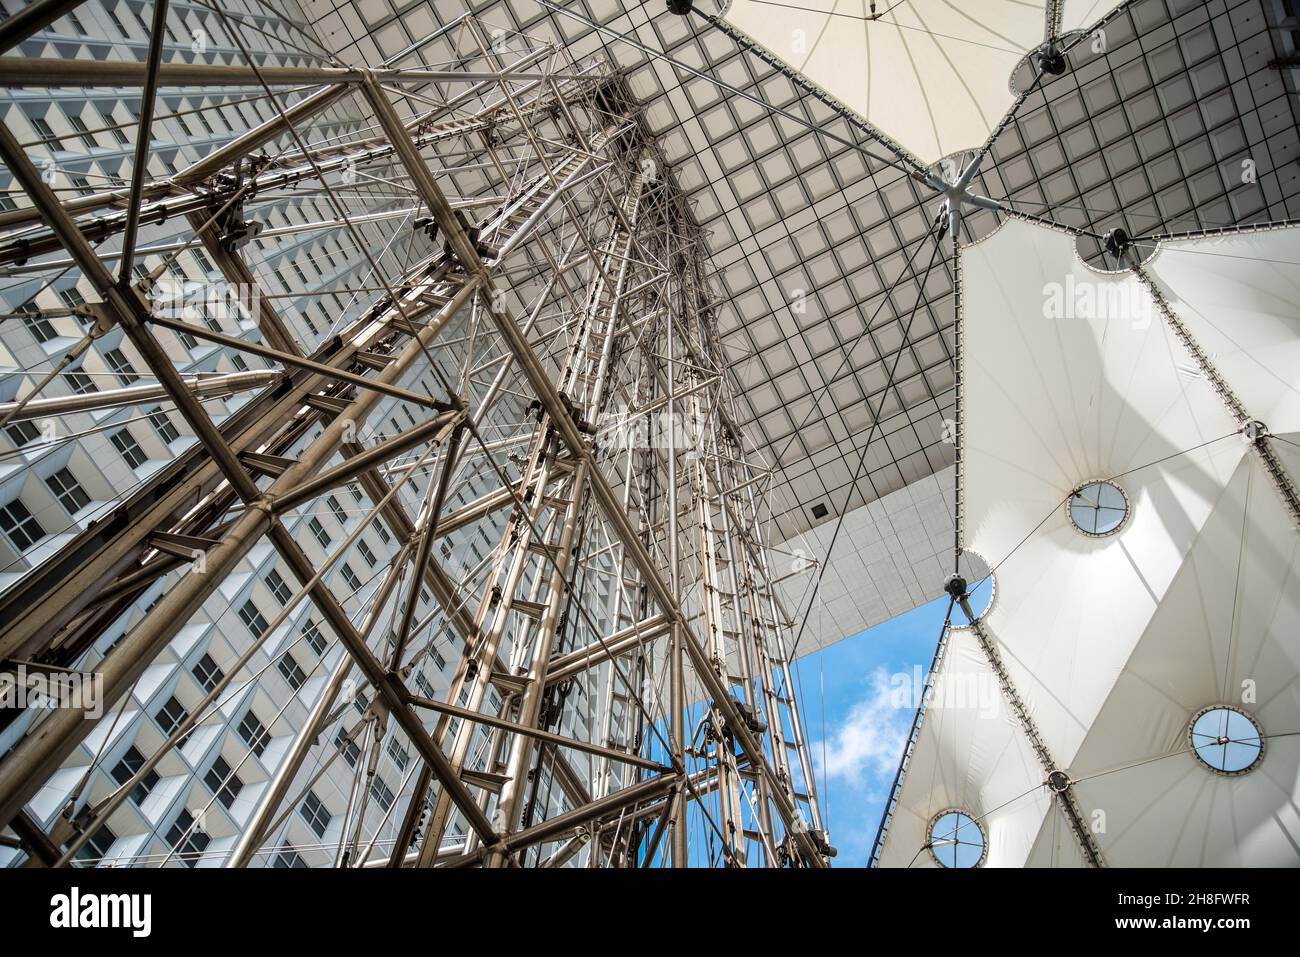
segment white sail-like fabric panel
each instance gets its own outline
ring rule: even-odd
[[[877,3],[880,20],[868,21],[869,4],[864,0],[800,0],[787,6],[743,0],[736,0],[725,14],[728,21],[817,84],[927,164],[960,150],[978,148],[1014,102],[1008,81],[1019,60],[1044,41],[1045,15],[1043,4],[1008,0],[982,0],[977,9],[944,0],[912,0],[895,6],[891,0]]]
[[[1245,450],[1235,425],[1214,393],[1186,369],[1182,346],[1158,315],[1136,276],[1094,272],[1076,257],[1072,237],[1014,220],[963,253],[964,406],[962,426],[966,541],[997,568],[997,602],[985,626],[1000,643],[1006,666],[1059,765],[1068,765]],[[1091,480],[1113,478],[1130,501],[1130,518],[1115,535],[1091,539],[1074,528],[1065,505],[1072,491]]]
[[[1300,230],[1288,228],[1163,243],[1148,266],[1173,308],[1250,413],[1275,432],[1300,431]]]
[[[1115,866],[1294,866],[1300,863],[1300,736],[1300,606],[1300,537],[1254,456],[1244,457],[1069,767],[1081,805],[1105,812],[1104,829],[1094,835],[1108,864]],[[1209,772],[1189,751],[1188,721],[1201,708],[1223,702],[1241,704],[1244,691],[1249,702],[1242,706],[1256,718],[1266,737],[1264,760],[1246,775],[1228,776]]]
[[[1134,275],[1097,273],[1079,262],[1070,236],[1012,220],[985,240],[962,251],[962,419],[964,540],[996,569],[996,600],[982,622],[1055,765],[1069,773],[1073,801],[1107,865],[1300,865],[1300,534],[1262,461],[1240,434],[1225,405]],[[1148,269],[1170,306],[1250,413],[1270,425],[1272,450],[1292,476],[1300,474],[1300,429],[1296,429],[1296,390],[1300,383],[1300,309],[1296,290],[1300,229],[1282,229],[1181,241],[1157,252]],[[1240,709],[1264,734],[1264,755],[1256,766],[1236,775],[1213,771],[1193,754],[1188,725],[1201,710],[1226,706]],[[922,729],[900,792],[900,804],[922,809],[954,799],[952,790],[923,770],[944,755],[963,768],[964,741],[980,731],[934,723]],[[1072,525],[1065,502],[1082,483],[1113,480],[1128,496],[1128,520],[1107,535],[1087,536]],[[1023,862],[1033,866],[1080,866],[1086,860],[1056,807],[1041,816]],[[1036,759],[1025,778],[1042,782],[1047,771]],[[914,820],[902,844],[921,842]]]
[[[915,747],[879,859],[882,867],[939,867],[926,847],[932,820],[947,809],[960,809],[979,821],[988,840],[985,866],[1024,866],[1034,836],[1051,804],[1031,745],[1002,697],[996,679],[978,642],[966,628],[953,628],[923,718]]]

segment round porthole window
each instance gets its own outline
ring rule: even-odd
[[[987,851],[987,840],[982,826],[976,819],[960,809],[951,809],[939,813],[931,822],[929,848],[931,854],[940,866],[950,868],[973,868],[982,865]]]
[[[1227,775],[1243,774],[1253,769],[1262,759],[1264,748],[1264,737],[1261,727],[1252,716],[1235,707],[1219,705],[1203,709],[1194,716],[1188,728],[1189,741],[1197,760],[1214,772]]]
[[[1120,487],[1108,481],[1096,480],[1085,483],[1072,492],[1067,502],[1067,507],[1070,520],[1076,529],[1085,535],[1099,537],[1113,534],[1123,525],[1129,515],[1129,503],[1126,495]]]

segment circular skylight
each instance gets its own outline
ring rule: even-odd
[[[1128,515],[1129,507],[1126,495],[1118,486],[1110,482],[1097,480],[1086,483],[1071,493],[1067,505],[1071,523],[1083,534],[1091,536],[1105,536],[1117,531],[1124,523]]]
[[[951,868],[975,868],[983,862],[987,848],[986,836],[980,823],[964,811],[953,809],[939,813],[931,822],[929,850],[940,866]]]
[[[1200,762],[1215,772],[1230,775],[1243,774],[1254,768],[1262,758],[1264,747],[1263,733],[1258,723],[1244,711],[1230,706],[1212,706],[1201,711],[1192,719],[1188,733],[1193,752]]]

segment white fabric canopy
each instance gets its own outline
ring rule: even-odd
[[[933,819],[947,809],[960,809],[980,820],[988,848],[985,866],[1018,866],[1024,862],[1051,800],[1042,786],[1038,762],[1025,735],[1001,697],[997,680],[974,636],[967,629],[953,628],[908,772],[881,851],[881,867],[934,867],[939,865],[925,848]]]
[[[1045,3],[1020,0],[981,0],[959,3],[948,0],[877,0],[878,19],[869,21],[869,0],[736,0],[726,12],[726,19],[903,146],[926,165],[954,152],[980,147],[1014,101],[1008,81],[1019,60],[1046,40]],[[1069,0],[1062,11],[1064,30],[1090,25],[1115,6],[1114,0]]]
[[[1236,431],[1236,424],[1134,275],[1097,273],[1078,261],[1070,236],[1013,220],[962,253],[964,539],[996,567],[997,601],[983,622],[1052,757],[1076,782],[1075,799],[1107,863],[1119,865],[1300,864],[1300,535],[1258,458]],[[1300,461],[1297,385],[1300,381],[1300,304],[1293,263],[1300,262],[1300,228],[1173,242],[1147,265],[1175,311],[1250,412],[1274,430],[1273,445],[1293,476]],[[1260,724],[1267,739],[1260,766],[1236,778],[1210,772],[1190,752],[1187,726],[1199,709],[1224,704],[1239,707]],[[1114,534],[1091,538],[1072,526],[1065,504],[1075,488],[1096,479],[1110,479],[1128,495],[1129,518]],[[953,749],[940,725],[923,730],[901,791],[906,804],[919,807],[953,796],[915,771]],[[1081,864],[1083,858],[1059,811],[1043,816],[1029,850],[1006,864]],[[981,776],[1008,774],[971,763],[953,772],[981,777],[967,813],[983,815],[982,791],[1004,793],[1024,784],[1023,773],[996,783]]]

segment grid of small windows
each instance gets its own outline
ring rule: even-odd
[[[211,841],[211,836],[203,830],[195,825],[195,821],[188,809],[182,809],[167,835],[167,841],[174,851],[176,856],[186,867],[194,867]]]
[[[205,776],[205,782],[220,802],[228,809],[232,806],[236,798],[244,786],[242,781],[222,756],[217,755]]]
[[[46,533],[38,521],[19,499],[15,499],[9,503],[0,507],[0,527],[17,550],[22,552],[44,537]]]
[[[192,674],[205,691],[212,692],[224,676],[224,672],[210,655],[205,652],[192,669]]]
[[[46,479],[46,485],[55,497],[70,515],[74,515],[87,506],[91,501],[89,496],[75,479],[68,468],[64,467],[57,470]]]
[[[306,674],[290,653],[286,652],[278,663],[278,670],[293,690],[298,690],[306,682]]]
[[[127,463],[130,468],[135,469],[140,468],[147,460],[147,456],[127,427],[110,436],[112,442]]]
[[[255,756],[260,757],[265,750],[270,739],[269,732],[250,707],[238,724],[237,729],[239,735]]]
[[[133,745],[124,752],[123,756],[110,772],[111,777],[119,785],[123,785],[130,780],[142,769],[146,762],[144,755]],[[151,768],[130,791],[129,798],[138,806],[143,803],[160,779],[158,773]]]
[[[314,792],[309,789],[300,807],[300,813],[317,836],[323,838],[327,832],[330,820],[332,816],[323,803]]]

